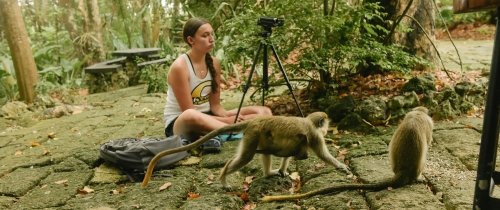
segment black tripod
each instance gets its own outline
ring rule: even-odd
[[[263,26],[264,30],[261,34],[262,37],[264,37],[264,41],[260,43],[260,44],[253,60],[253,63],[246,83],[243,89],[243,95],[241,99],[235,119],[235,123],[236,123],[241,110],[242,105],[246,94],[248,90],[251,86],[251,82],[257,61],[258,61],[261,50],[263,49],[263,67],[262,90],[262,105],[264,105],[265,96],[267,91],[269,90],[269,86],[268,81],[269,83],[268,72],[268,47],[270,47],[277,62],[280,70],[284,77],[284,79],[289,90],[302,117],[305,117],[299,105],[293,92],[291,84],[278,56],[274,47],[270,42],[267,38],[271,35],[272,31],[272,26]]]

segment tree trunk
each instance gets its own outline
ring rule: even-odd
[[[180,16],[180,7],[181,3],[180,0],[173,0],[173,5],[171,13],[170,26],[170,30],[167,37],[171,38],[172,42],[176,43],[183,42],[182,38],[181,40],[182,34],[182,26],[180,22],[178,20]]]
[[[142,37],[143,39],[143,46],[146,47],[150,47],[151,45],[151,26],[150,21],[151,17],[150,16],[149,1],[147,0],[141,0],[136,11],[139,13],[141,21],[140,21]],[[140,14],[139,11],[143,11]]]
[[[118,9],[120,18],[121,18],[124,25],[125,32],[127,37],[127,40],[128,48],[132,48],[132,33],[128,24],[129,22],[130,24],[130,19],[128,14],[125,0],[115,0],[118,5],[119,8]]]
[[[34,0],[34,7],[35,9],[34,14],[35,22],[34,20],[35,27],[38,32],[41,32],[43,27],[47,24],[48,19],[47,15],[48,13],[49,4],[48,0]]]
[[[436,41],[435,36],[435,9],[432,1],[428,0],[413,0],[413,2],[406,14],[403,18],[398,27],[402,26],[414,29],[413,31],[405,33],[400,32],[396,29],[395,33],[391,38],[393,42],[406,46],[409,52],[422,57],[432,62],[436,61],[437,54],[431,43]],[[396,18],[400,17],[407,6],[412,0],[392,0],[386,7],[387,11],[394,22],[396,22]],[[420,70],[424,70],[423,66]],[[425,35],[429,35],[429,38]]]
[[[87,2],[87,6],[89,17],[90,22],[89,27],[90,31],[95,35],[96,41],[95,46],[96,44],[95,54],[94,58],[98,60],[102,60],[105,59],[105,51],[103,42],[102,31],[102,27],[100,13],[98,2],[97,0],[88,0]]]
[[[35,96],[35,91],[34,91],[38,78],[38,74],[29,40],[20,8],[17,0],[0,0],[0,14],[3,26],[5,27],[5,32],[11,53],[16,75],[17,82],[21,98],[23,100],[28,104],[33,103]]]
[[[152,4],[153,4],[152,9],[153,7],[153,16],[151,34],[151,46],[153,47],[157,46],[160,37],[161,25],[162,25],[161,22],[163,15],[164,17],[164,12],[163,8],[160,3],[161,2],[155,1],[153,1]]]
[[[83,30],[78,30],[82,32],[80,32],[74,41],[78,48],[82,50],[82,54],[90,56],[85,56],[85,63],[95,63],[101,61],[105,58],[105,53],[102,36],[102,27],[98,3],[97,0],[78,0],[78,9],[80,12],[82,20],[81,25]],[[69,4],[72,4],[71,0],[70,0]]]
[[[87,9],[84,0],[79,0],[78,3],[78,9],[79,9],[83,19],[82,28],[83,26],[83,31],[85,32],[89,31],[89,27],[90,21],[89,19]]]
[[[74,11],[75,5],[73,0],[60,0],[58,1],[59,7],[61,7],[63,11],[60,16],[60,19],[64,27],[67,31],[69,35],[70,40],[72,40],[72,42],[78,57],[84,57],[84,49],[81,49],[80,45],[75,44],[75,40],[77,39],[78,35],[79,34],[77,25],[75,23],[74,15]]]

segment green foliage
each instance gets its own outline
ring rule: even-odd
[[[491,9],[492,10],[487,10],[474,12],[455,14],[453,11],[453,0],[441,0],[439,6],[439,13],[443,20],[436,21],[436,27],[444,27],[445,25],[449,27],[453,27],[459,24],[482,23],[493,23],[495,16],[495,10]]]
[[[438,27],[444,27],[444,25],[443,21],[445,22],[447,26],[452,27],[459,24],[482,23],[486,24],[491,22],[494,13],[491,11],[482,11],[469,13],[455,14],[454,13],[451,7],[445,7],[440,10],[440,13],[444,20],[440,21],[436,21],[437,28]]]
[[[140,70],[140,80],[146,83],[148,87],[147,90],[148,93],[166,93],[168,85],[167,84],[167,74],[169,66],[176,58],[177,54],[173,45],[166,43],[163,47],[162,54],[160,57],[168,59],[166,63],[149,65]]]
[[[143,38],[144,29],[159,23],[157,34],[159,38],[154,47],[161,47],[166,55],[175,55],[186,50],[179,36],[183,21],[191,16],[203,17],[211,21],[217,35],[216,44],[213,54],[220,59],[223,70],[223,77],[238,76],[237,64],[241,64],[245,70],[251,66],[260,42],[272,42],[285,66],[287,73],[292,77],[308,78],[324,83],[328,86],[333,87],[352,74],[360,73],[363,69],[371,72],[380,72],[395,71],[408,72],[416,65],[424,62],[420,59],[407,53],[400,46],[383,44],[388,32],[386,28],[389,24],[377,4],[365,3],[350,5],[344,0],[337,0],[335,9],[329,15],[323,12],[323,1],[299,1],[291,0],[269,1],[236,1],[214,0],[210,1],[200,0],[184,1],[178,9],[171,6],[172,1],[162,1],[163,7],[159,9],[158,4],[147,2],[133,2],[121,0],[99,2],[103,28],[104,46],[108,52],[118,49],[138,47],[146,47]],[[91,56],[87,53],[77,58],[78,53],[74,46],[96,47],[91,43],[96,43],[93,34],[85,32],[82,25],[84,17],[78,9],[74,9],[74,21],[77,26],[76,32],[80,33],[76,40],[71,40],[60,21],[61,16],[67,11],[53,3],[48,10],[45,24],[40,25],[34,24],[34,11],[25,5],[25,19],[37,67],[40,74],[40,81],[37,90],[45,94],[57,86],[72,88],[82,86],[83,68]],[[146,68],[141,78],[148,83],[151,92],[163,92],[166,87],[166,66],[153,66]],[[272,28],[272,35],[268,40],[263,39],[261,26],[257,25],[257,19],[262,16],[281,17],[285,18],[285,26]],[[5,42],[0,41],[0,56],[9,55]],[[3,77],[15,75],[2,67]],[[276,62],[270,58],[271,72],[277,68]],[[257,70],[259,70],[262,58],[259,57]],[[154,23],[154,17],[159,17],[160,21]]]
[[[15,78],[14,68],[11,59],[7,57],[0,56],[0,104],[4,104],[7,101],[11,101],[17,99],[18,95],[17,93],[18,89],[17,84]]]
[[[167,91],[167,84],[166,69],[168,69],[168,65],[164,64],[155,64],[144,67],[141,71],[141,80],[147,83],[147,93],[166,93]],[[170,63],[172,62],[167,62]]]
[[[67,33],[59,31],[54,26],[48,26],[37,32],[34,31],[30,32],[30,37],[37,41],[32,44],[33,55],[39,75],[39,81],[36,88],[37,93],[44,95],[48,94],[53,90],[60,89],[60,87],[71,88],[77,88],[82,86],[83,73],[82,68],[84,59],[76,58],[74,56],[73,48],[68,46],[72,46],[72,41],[64,38],[68,37]]]
[[[230,36],[228,43],[224,50],[227,59],[237,62],[243,56],[252,59],[260,41],[264,41],[259,34],[263,29],[255,23],[260,16],[284,17],[285,21],[285,26],[273,28],[273,33],[269,41],[272,41],[282,59],[286,57],[296,57],[296,62],[287,64],[286,69],[293,75],[297,77],[309,77],[329,85],[336,79],[345,78],[352,74],[360,73],[359,71],[366,68],[374,73],[394,71],[403,72],[408,72],[419,64],[423,64],[423,60],[406,52],[400,46],[382,43],[389,31],[383,26],[388,24],[384,21],[385,14],[380,12],[381,8],[378,4],[365,3],[354,6],[347,5],[346,1],[338,1],[334,13],[330,15],[323,14],[323,4],[319,1],[304,1],[284,0],[282,1],[273,1],[264,7],[255,7],[251,4],[246,5],[245,10],[236,17],[226,20],[219,33]]]
[[[37,92],[41,94],[47,94],[56,89],[63,87],[71,89],[72,88],[78,88],[83,86],[83,72],[78,70],[82,67],[82,62],[77,59],[68,60],[66,59],[61,59],[59,64],[52,66],[48,66],[39,71],[40,79],[37,85]]]

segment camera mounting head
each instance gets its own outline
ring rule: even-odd
[[[262,16],[258,19],[257,24],[262,26],[264,30],[261,35],[264,37],[268,37],[271,35],[272,31],[272,27],[283,26],[284,24],[284,19],[282,18],[268,17]]]

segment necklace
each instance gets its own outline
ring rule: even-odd
[[[198,73],[199,78],[200,77],[204,77],[206,73],[206,70],[199,70]]]
[[[193,65],[191,58],[190,54],[189,56],[190,53],[188,53],[186,54],[192,67],[195,72],[195,74],[199,74],[197,75],[202,76],[206,73],[207,69],[201,68],[196,68],[195,65]],[[201,69],[202,70],[197,70],[197,69]],[[208,68],[207,66],[206,68]]]

